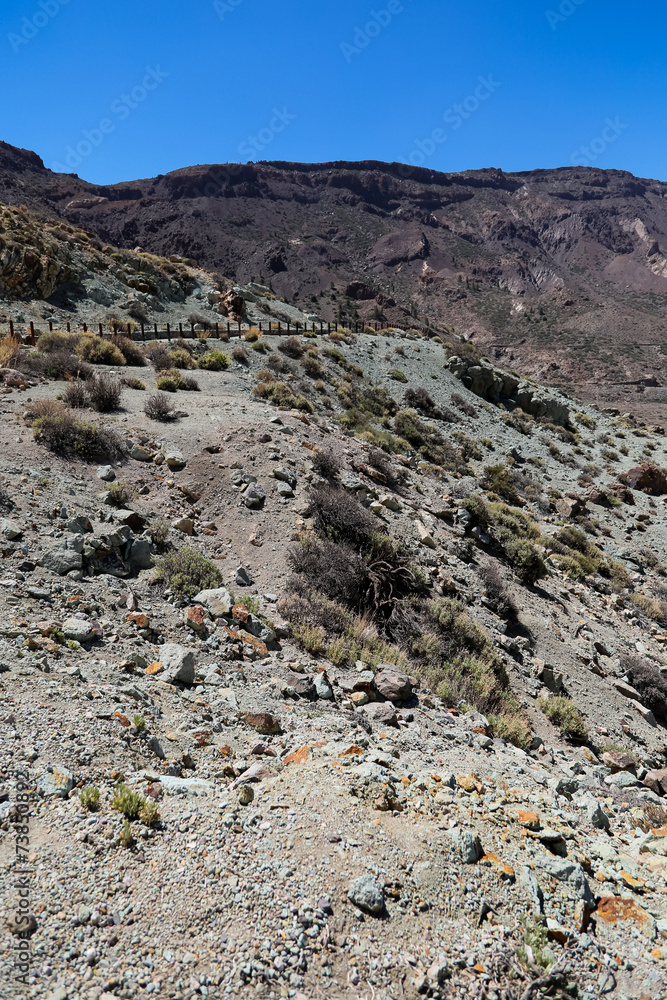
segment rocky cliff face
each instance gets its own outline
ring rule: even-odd
[[[45,169],[36,154],[0,146],[0,198],[73,223],[120,247],[143,249],[167,257],[175,253],[236,280],[270,282],[276,293],[328,319],[383,318],[397,324],[431,327],[476,340],[497,360],[552,383],[575,386],[590,398],[639,391],[664,379],[662,347],[667,338],[664,310],[667,267],[667,185],[621,172],[578,167],[510,174],[494,169],[451,174],[372,161],[316,164],[270,163],[190,167],[151,179],[106,186],[89,185],[74,175],[56,175]]]

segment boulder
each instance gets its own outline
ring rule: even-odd
[[[395,666],[390,664],[380,664],[374,677],[374,687],[381,696],[389,701],[398,703],[409,700],[412,696],[413,692],[412,684],[409,677]]]
[[[594,903],[594,897],[587,880],[583,868],[579,864],[568,859],[545,855],[535,859],[536,866],[552,878],[566,884],[576,897],[590,903]]]
[[[663,796],[667,795],[667,768],[648,771],[644,777],[643,782],[646,786],[658,795]]]
[[[229,592],[225,587],[215,589],[200,591],[193,599],[193,603],[203,605],[213,618],[223,617],[229,615],[234,604],[234,602]]]
[[[317,697],[314,683],[312,678],[306,675],[290,672],[287,678],[287,682],[299,697],[304,699],[313,700]]]
[[[112,482],[116,477],[115,473],[113,469],[110,465],[106,465],[98,467],[96,475],[99,480],[106,482]]]
[[[242,495],[243,504],[250,509],[258,509],[263,505],[266,495],[265,491],[261,485],[256,483],[250,483]]]
[[[397,718],[395,710],[390,702],[372,702],[363,706],[362,710],[370,721],[378,724],[378,725],[397,726]]]
[[[645,492],[650,495],[667,495],[667,471],[649,462],[644,462],[619,475],[619,482],[637,491]]]
[[[0,518],[0,534],[6,539],[10,541],[15,540],[20,538],[22,534],[22,528],[15,522],[5,518]]]
[[[142,532],[146,524],[146,518],[141,515],[137,512],[129,509],[118,509],[113,512],[112,516],[114,521],[120,524],[125,525],[133,532]],[[85,530],[92,530],[91,528]]]
[[[169,444],[163,444],[161,451],[164,460],[169,468],[177,470],[182,469],[187,464],[185,459],[180,450],[173,445]]]
[[[374,915],[380,915],[384,910],[384,889],[371,874],[366,874],[355,880],[348,889],[348,899],[356,906],[364,912]]]
[[[456,830],[453,836],[453,840],[456,847],[461,856],[461,859],[464,864],[473,864],[482,858],[484,852],[479,837],[474,830]]]
[[[76,534],[68,538],[60,545],[45,553],[39,561],[39,565],[56,574],[63,576],[73,570],[81,569],[83,564],[82,552],[84,543],[83,536]]]
[[[88,642],[95,637],[95,633],[90,622],[86,620],[75,617],[70,617],[63,624],[62,630],[66,639],[82,643]]]
[[[160,649],[160,660],[163,669],[158,678],[172,685],[179,682],[190,686],[194,681],[195,675],[195,655],[193,651],[174,643],[166,643]]]
[[[38,778],[36,783],[37,787],[44,797],[56,797],[67,798],[75,783],[74,775],[67,768],[54,766],[49,766]]]
[[[173,527],[184,534],[191,536],[194,534],[194,523],[193,518],[183,517],[173,523]]]
[[[606,751],[601,756],[602,763],[611,769],[612,774],[622,771],[630,771],[634,773],[638,764],[635,758],[626,753],[618,751]]]
[[[133,539],[131,545],[128,560],[139,569],[148,569],[153,565],[152,554],[152,545],[149,539],[141,538],[137,539]]]
[[[254,580],[244,567],[240,566],[236,569],[235,577],[235,581],[238,586],[246,587],[253,586]]]

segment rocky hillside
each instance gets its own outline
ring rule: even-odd
[[[494,1000],[539,997],[663,997],[667,971],[667,600],[665,430],[587,405],[496,368],[459,343],[459,352],[397,327],[380,335],[270,336],[139,345],[128,340],[44,334],[36,349],[1,344],[0,575],[0,838],[3,996],[109,997],[476,997]],[[28,826],[29,898],[16,894],[16,844]],[[17,984],[19,943],[30,958],[25,987]]]
[[[154,178],[107,186],[90,185],[74,175],[52,174],[35,154],[0,143],[0,200],[70,222],[117,246],[194,259],[198,265],[242,283],[252,280],[270,284],[278,295],[330,320],[386,318],[391,323],[452,330],[495,354],[495,358],[543,381],[575,389],[586,399],[600,402],[642,392],[640,403],[653,420],[664,380],[667,219],[665,184],[621,172],[578,167],[510,174],[493,169],[452,174],[377,162],[309,164],[271,163],[190,167]]]

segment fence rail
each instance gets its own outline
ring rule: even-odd
[[[338,332],[339,328],[358,333],[370,328],[376,332],[394,328],[392,324],[385,322],[343,324],[338,322],[328,323],[296,324],[286,323],[248,323],[227,321],[208,324],[182,323],[149,324],[143,323],[113,324],[113,329],[105,329],[102,323],[97,324],[97,329],[85,323],[76,324],[69,321],[65,324],[67,333],[88,333],[103,337],[110,337],[117,334],[121,334],[134,340],[143,341],[178,338],[197,338],[202,334],[211,336],[240,337],[250,329],[257,329],[263,334],[282,336],[289,336],[313,332],[321,335]],[[34,322],[24,325],[9,320],[8,332],[11,337],[20,337],[23,342],[34,345],[38,334]],[[53,321],[48,321],[49,331],[53,331],[54,325]]]

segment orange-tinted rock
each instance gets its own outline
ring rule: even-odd
[[[149,616],[143,613],[135,612],[128,614],[127,620],[133,623],[137,628],[141,629],[150,628],[150,621]]]
[[[204,608],[198,605],[194,605],[186,609],[185,618],[186,625],[194,631],[199,632],[204,631],[206,627],[206,613]]]
[[[153,675],[159,673],[163,668],[161,662],[155,661],[149,665],[146,669],[146,674]]]
[[[649,913],[639,906],[634,899],[611,896],[601,898],[597,906],[596,915],[597,922],[612,926],[625,921],[629,921],[633,923],[647,936],[653,939],[656,933],[655,922]]]
[[[540,815],[535,812],[517,809],[516,812],[520,823],[529,830],[536,831],[540,829],[541,825]]]
[[[644,462],[619,475],[619,481],[632,489],[644,492],[651,495],[665,495],[667,491],[667,472],[652,463]]]
[[[302,764],[308,762],[311,757],[311,751],[309,746],[307,744],[285,756],[283,759],[283,764]]]
[[[280,721],[269,713],[245,713],[245,722],[257,731],[263,734],[281,733]]]

